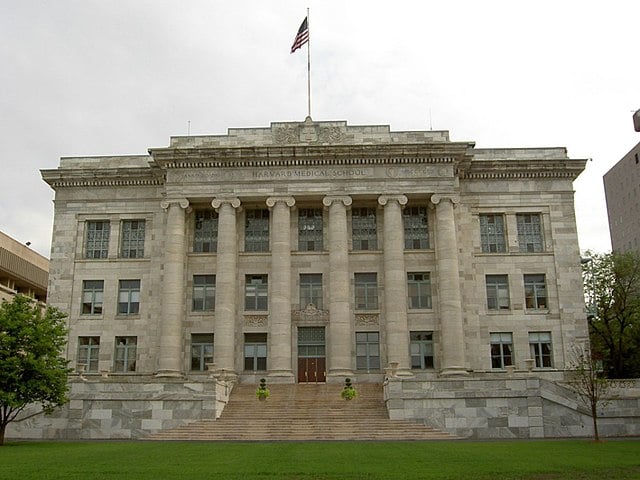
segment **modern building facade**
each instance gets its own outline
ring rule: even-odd
[[[640,143],[638,143],[618,162],[603,177],[612,247],[614,252],[623,253],[631,250],[640,251]]]
[[[448,132],[393,132],[386,126],[349,126],[344,122],[307,122],[272,124],[270,128],[232,129],[224,136],[173,137],[168,148],[150,148],[148,156],[63,158],[58,169],[43,171],[43,177],[56,192],[49,302],[70,315],[69,356],[72,363],[86,364],[86,371],[182,377],[215,369],[253,381],[258,374],[283,382],[319,382],[356,375],[361,379],[381,379],[385,367],[393,365],[399,374],[465,375],[523,366],[531,358],[539,369],[564,370],[569,346],[587,338],[571,183],[584,168],[584,160],[568,159],[565,149],[475,149],[473,143],[449,141]]]
[[[41,302],[46,301],[48,280],[49,260],[28,247],[5,234],[0,231],[0,301],[10,301],[15,295],[20,294],[32,297]]]

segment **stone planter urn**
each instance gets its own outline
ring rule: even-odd
[[[514,365],[508,365],[505,367],[508,376],[513,376],[515,372],[516,368]]]
[[[524,360],[527,370],[530,372],[532,372],[533,368],[534,368],[535,360],[533,359],[526,359]]]
[[[77,363],[75,371],[81,376],[85,373],[86,367],[87,365],[84,363]]]

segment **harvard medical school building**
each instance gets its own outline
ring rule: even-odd
[[[455,425],[445,418],[452,405],[426,404],[428,397],[461,397],[459,390],[503,397],[507,409],[516,389],[527,398],[539,395],[543,382],[561,380],[571,358],[571,348],[588,340],[574,211],[572,182],[585,167],[585,160],[569,159],[564,148],[478,149],[470,142],[452,142],[445,131],[392,132],[388,126],[350,126],[343,122],[315,122],[308,118],[305,122],[272,123],[269,128],[230,129],[227,135],[172,137],[168,148],[151,148],[146,156],[63,158],[58,169],[42,171],[43,179],[56,191],[49,303],[69,313],[68,357],[85,382],[72,383],[71,410],[109,409],[113,419],[119,407],[109,403],[109,385],[142,384],[134,395],[163,411],[142,424],[139,431],[155,431],[202,417],[219,415],[223,403],[217,381],[249,383],[265,376],[270,383],[342,382],[348,375],[358,383],[386,381],[385,390],[390,417],[429,421],[456,433],[484,435],[464,420],[474,415],[457,413]],[[542,425],[542,404],[521,409],[517,436],[555,436]],[[186,393],[170,407],[154,396],[170,386],[174,394],[180,384]],[[105,424],[90,433],[70,423],[59,427],[95,437],[116,435]],[[211,400],[193,408],[194,392]],[[88,407],[100,390],[101,404]],[[177,407],[192,413],[175,415]]]

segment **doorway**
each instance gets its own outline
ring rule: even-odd
[[[325,327],[298,327],[298,383],[324,383],[326,380],[326,360],[325,331]]]

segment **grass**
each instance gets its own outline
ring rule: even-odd
[[[163,479],[270,479],[307,480],[342,479],[451,479],[586,480],[607,478],[619,480],[640,478],[640,441],[613,441],[597,444],[584,440],[572,441],[453,442],[379,442],[231,443],[144,442],[11,442],[0,448],[0,479],[40,480],[75,479],[91,480],[112,479],[158,480]]]

